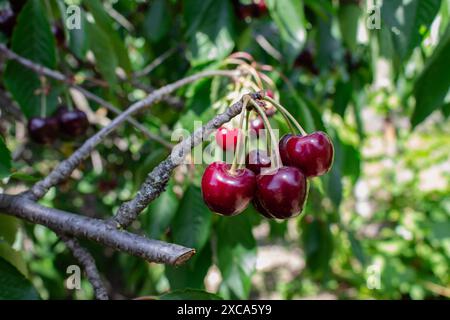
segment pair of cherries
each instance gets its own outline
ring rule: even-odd
[[[324,133],[319,131],[303,136],[289,134],[282,137],[279,143],[279,150],[284,166],[269,174],[261,174],[263,168],[269,168],[271,164],[270,159],[263,150],[253,150],[247,155],[245,168],[235,170],[235,172],[230,172],[230,165],[223,162],[214,162],[207,167],[202,178],[202,193],[204,201],[209,208],[213,211],[226,216],[231,216],[241,213],[252,202],[255,209],[265,217],[283,219],[294,217],[300,214],[306,201],[308,185],[307,179],[325,174],[332,166],[334,151],[330,138]]]
[[[252,1],[252,3],[248,4],[243,4],[238,0],[233,0],[233,5],[235,9],[237,15],[240,19],[244,20],[248,18],[258,18],[263,16],[267,14],[268,13],[268,9],[265,0],[260,0]]]
[[[42,144],[50,144],[54,142],[59,135],[60,131],[65,137],[75,137],[83,135],[87,130],[89,126],[89,122],[87,116],[83,111],[76,109],[71,110],[64,106],[60,106],[54,115],[50,117],[34,117],[29,120],[27,127],[31,139],[37,143]]]

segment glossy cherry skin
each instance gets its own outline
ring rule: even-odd
[[[225,127],[220,127],[217,131],[215,137],[217,144],[225,151],[232,151],[236,149],[239,131],[237,128],[229,129]]]
[[[281,167],[276,173],[269,175],[258,175],[256,179],[257,188],[256,195],[256,199],[267,214],[279,219],[284,219],[294,217],[300,214],[302,210],[306,199],[307,189],[307,181],[305,175],[298,169],[294,167]]]
[[[55,140],[58,135],[59,125],[57,120],[55,117],[43,118],[39,117],[35,117],[30,119],[27,126],[29,134],[31,139],[37,143],[44,144],[50,144]]]
[[[82,111],[77,109],[69,110],[65,107],[61,107],[56,114],[57,115],[61,130],[63,133],[69,136],[80,136],[84,134],[87,130],[89,126],[89,122],[86,114]]]
[[[283,165],[287,166],[290,165],[289,157],[287,151],[287,143],[292,136],[293,138],[293,135],[291,134],[286,134],[280,139],[279,144],[279,151]]]
[[[251,121],[250,122],[250,129],[252,133],[256,134],[256,136],[259,136],[260,132],[260,130],[264,130],[265,128],[264,122],[261,116],[258,115],[256,118]]]
[[[250,151],[247,155],[246,160],[246,167],[252,171],[256,174],[260,174],[262,168],[267,168],[271,166],[271,160],[269,156],[267,155],[266,151],[258,149],[255,149]]]
[[[203,175],[201,184],[203,200],[210,210],[219,214],[227,216],[232,216],[241,213],[248,205],[254,196],[256,187],[255,174],[250,170],[246,168],[236,170],[235,174],[229,173],[230,165],[223,162],[214,162],[207,167]]]
[[[322,175],[329,171],[333,162],[334,150],[332,142],[326,133],[319,131],[308,135],[291,137],[287,142],[286,147],[290,165],[297,167],[308,177],[313,177]]]

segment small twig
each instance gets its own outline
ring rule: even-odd
[[[94,259],[87,249],[83,248],[76,239],[67,236],[59,233],[58,236],[62,239],[65,244],[70,250],[75,258],[82,266],[84,270],[89,281],[93,287],[95,295],[98,300],[109,300],[106,288],[104,286],[97,268]]]
[[[178,245],[150,239],[125,231],[118,230],[115,226],[110,223],[97,219],[82,216],[56,209],[45,207],[37,203],[22,195],[14,195],[0,194],[0,209],[3,213],[17,217],[30,222],[43,225],[57,232],[70,237],[83,238],[96,242],[102,245],[140,257],[150,262],[178,265],[188,260],[191,256],[195,254],[195,250]]]
[[[180,164],[193,147],[199,144],[203,141],[207,139],[212,132],[223,124],[229,121],[240,113],[243,107],[243,101],[241,97],[241,100],[232,105],[223,113],[218,115],[211,120],[204,126],[193,132],[191,136],[178,144],[174,147],[171,154],[148,174],[146,179],[133,199],[121,205],[116,215],[113,217],[114,221],[124,228],[130,225],[138,216],[140,212],[146,208],[148,204],[163,192],[173,169]],[[254,93],[249,96],[254,99],[262,99],[261,93]]]
[[[52,170],[48,176],[34,185],[30,191],[29,195],[34,201],[44,196],[51,187],[56,185],[68,178],[73,171],[91,152],[105,137],[125,121],[131,115],[159,101],[163,96],[167,95],[181,87],[187,84],[206,77],[221,76],[234,77],[238,75],[238,71],[216,70],[211,70],[198,73],[180,80],[156,90],[144,99],[133,104],[114,119],[110,123],[84,142],[82,146],[78,149],[68,158],[60,163],[56,168]]]

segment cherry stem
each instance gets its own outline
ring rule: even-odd
[[[71,112],[74,109],[72,101],[69,93],[69,89],[65,88],[64,92],[67,102],[68,108]]]
[[[243,129],[244,122],[247,104],[248,104],[248,97],[247,95],[243,97],[243,104],[242,111],[240,115],[240,121],[237,140],[236,151],[233,160],[232,165],[229,171],[232,175],[236,174],[236,170],[238,167],[240,160],[240,150],[242,149],[242,145],[243,143],[245,148],[245,134],[242,129]]]
[[[44,77],[42,77],[40,78],[41,86],[41,103],[40,116],[43,118],[47,117],[46,116],[46,105],[47,107],[46,98],[46,81]]]
[[[262,118],[266,129],[269,133],[270,144],[272,147],[270,151],[271,164],[275,167],[271,167],[277,171],[283,165],[281,159],[278,147],[278,144],[269,121],[263,109],[259,106],[257,102],[252,99],[250,101],[259,114]]]
[[[294,117],[293,117],[289,111],[280,104],[273,99],[267,96],[265,96],[264,99],[265,100],[269,102],[282,113],[289,118],[294,125],[295,125],[299,132],[303,135],[307,135],[307,133]]]
[[[240,165],[237,167],[240,168],[245,167],[245,156],[247,152],[249,141],[246,136],[245,142],[243,147],[244,149],[244,153],[243,151],[240,161]],[[247,109],[245,112],[245,129],[243,132],[244,135],[247,135],[249,129],[249,125],[250,113]]]

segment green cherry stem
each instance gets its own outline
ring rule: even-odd
[[[296,127],[301,134],[303,135],[307,135],[306,131],[303,128],[298,122],[289,112],[289,111],[276,101],[273,99],[267,96],[265,96],[264,99],[265,100],[269,102],[282,113],[289,118]]]
[[[266,129],[269,133],[270,144],[271,146],[270,154],[271,162],[273,166],[272,169],[277,170],[283,166],[280,155],[278,147],[278,143],[273,132],[273,130],[267,117],[263,109],[259,106],[257,102],[252,99],[250,101],[253,106],[262,118]]]
[[[229,171],[232,175],[236,174],[236,170],[238,167],[240,161],[240,157],[242,146],[243,144],[245,149],[245,134],[242,129],[243,129],[248,100],[247,96],[244,96],[243,101],[243,105],[242,110],[240,116],[240,120],[236,150],[233,160],[232,165]]]
[[[46,116],[46,109],[47,105],[46,96],[46,82],[44,77],[42,77],[40,78],[41,86],[41,103],[40,116],[43,118],[47,117]]]

